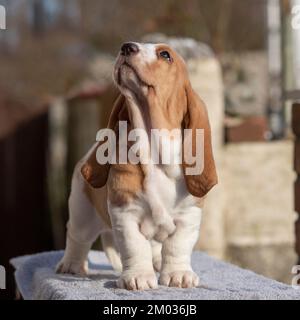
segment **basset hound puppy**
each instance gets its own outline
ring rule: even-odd
[[[98,152],[108,140],[97,142],[77,165],[74,172],[69,203],[69,220],[67,226],[67,240],[65,253],[63,258],[56,268],[58,273],[84,274],[87,272],[87,255],[94,241],[101,235],[103,248],[114,269],[121,272],[117,283],[118,287],[130,290],[143,290],[156,288],[158,283],[155,271],[160,273],[159,283],[166,286],[188,288],[197,286],[199,281],[191,266],[191,254],[199,234],[203,199],[212,187],[217,184],[217,175],[212,151],[210,126],[207,111],[203,102],[192,89],[185,63],[177,53],[165,44],[146,44],[130,42],[123,44],[115,64],[113,77],[120,94],[112,109],[107,128],[117,135],[115,149],[121,148],[121,140],[128,142],[132,130],[141,129],[145,132],[138,154],[142,158],[150,160],[137,162],[121,161],[102,163],[98,158]],[[173,143],[170,163],[154,163],[149,155],[151,136],[150,132],[155,129],[164,130],[164,141]],[[193,165],[181,156],[187,148],[195,155],[198,144],[202,142],[202,159],[201,170],[191,174],[186,173]],[[127,124],[126,132],[119,135],[120,123]],[[197,142],[198,129],[204,133],[203,141]],[[159,160],[165,143],[160,141],[158,148]],[[188,131],[191,141],[185,143],[184,131]],[[130,141],[126,151],[133,147]],[[179,134],[171,134],[175,129]],[[181,163],[173,160],[181,158]]]

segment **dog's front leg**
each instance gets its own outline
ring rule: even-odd
[[[191,207],[180,213],[176,219],[176,231],[164,241],[162,249],[162,266],[160,278],[159,280],[160,284],[172,287],[190,288],[197,286],[199,282],[199,278],[193,271],[191,265],[191,255],[195,244],[198,238],[201,218],[201,209],[197,207]]]
[[[135,209],[128,207],[127,208],[121,207],[110,207],[110,214],[114,233],[120,252],[123,268],[122,273],[117,283],[119,288],[122,288],[130,290],[143,290],[152,289],[157,287],[157,279],[153,268],[151,244],[140,231],[139,222],[139,212]]]

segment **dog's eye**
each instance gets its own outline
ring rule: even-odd
[[[171,61],[171,57],[168,51],[161,51],[159,55],[166,60]]]

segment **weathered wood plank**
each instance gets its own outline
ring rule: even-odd
[[[296,210],[299,214],[300,212],[300,178],[298,175],[298,179],[295,182],[294,189],[294,193],[295,199],[294,197],[295,203],[295,212]]]
[[[295,248],[297,255],[298,253],[298,259],[300,265],[300,235],[299,237],[300,233],[300,217],[299,217],[296,222],[295,225],[296,239]]]
[[[293,131],[296,136],[300,137],[300,103],[294,103],[292,109],[292,127]]]
[[[300,139],[296,139],[295,141],[295,145],[294,162],[294,168],[298,175],[300,175]]]
[[[0,265],[4,266],[7,273],[6,290],[0,290],[0,298],[11,299],[15,298],[14,271],[8,260],[13,257],[53,249],[49,217],[48,205],[46,187],[47,150],[48,138],[48,119],[47,112],[19,126],[11,133],[0,139],[0,191],[0,202],[1,224],[0,241]]]
[[[298,255],[299,260],[300,262],[300,103],[294,103],[292,109],[292,129],[296,136],[295,145],[294,164],[294,168],[298,175],[297,176],[294,187],[294,199],[295,209],[298,214],[298,218],[296,222],[295,223],[295,228],[296,238],[295,249]]]

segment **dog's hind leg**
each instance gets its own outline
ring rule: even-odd
[[[57,266],[56,272],[61,273],[68,273],[73,274],[84,275],[88,272],[87,261],[87,255],[93,243],[97,238],[101,232],[105,229],[105,225],[91,203],[85,191],[86,186],[83,178],[80,172],[80,163],[75,169],[72,181],[72,187],[69,199],[69,220],[67,226],[67,234],[66,247],[64,256]]]

